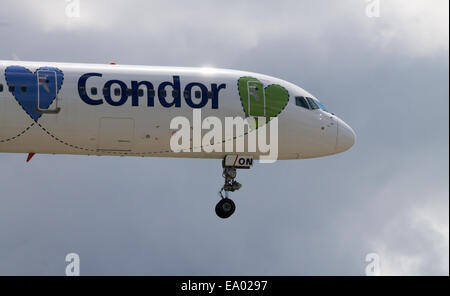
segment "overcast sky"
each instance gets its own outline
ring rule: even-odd
[[[18,58],[25,60],[190,66],[211,66],[253,71],[275,76],[299,85],[318,97],[328,108],[352,126],[357,134],[356,146],[345,153],[320,159],[279,161],[274,164],[257,164],[252,169],[237,172],[243,188],[232,196],[238,206],[235,215],[225,221],[216,217],[214,210],[222,180],[220,160],[207,160],[36,155],[30,163],[25,163],[26,155],[0,153],[0,275],[64,275],[66,253],[75,252],[81,256],[81,274],[90,275],[364,275],[366,253],[376,253],[381,257],[381,274],[410,275],[449,274],[449,0],[380,0],[380,17],[366,17],[366,0],[328,1],[80,1],[80,18],[69,18],[65,13],[67,1],[14,1],[4,0],[0,12],[0,60]]]

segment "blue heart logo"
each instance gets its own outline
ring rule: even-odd
[[[37,122],[42,115],[39,111],[48,109],[55,99],[62,86],[64,75],[62,71],[57,68],[51,67],[42,67],[36,70],[34,73],[22,66],[8,66],[5,71],[5,78],[9,88],[16,100],[33,120]]]

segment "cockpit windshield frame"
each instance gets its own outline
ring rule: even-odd
[[[295,105],[309,110],[315,110],[320,109],[324,111],[329,113],[329,112],[324,105],[317,100],[310,97],[300,96],[296,96],[295,99]]]
[[[315,101],[316,103],[320,108],[321,109],[324,111],[329,113],[329,112],[325,106],[321,103],[319,101]]]
[[[315,100],[309,97],[306,97],[306,99],[308,102],[310,106],[310,109],[314,110],[319,109],[320,109],[319,105],[317,104]]]

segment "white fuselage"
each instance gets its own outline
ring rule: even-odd
[[[260,74],[238,71],[217,69],[85,64],[34,62],[0,61],[0,152],[21,153],[152,156],[206,158],[223,158],[228,152],[188,152],[176,153],[171,150],[170,139],[174,131],[169,128],[171,120],[179,115],[192,119],[194,109],[201,109],[201,117],[214,116],[220,118],[253,116],[252,111],[246,111],[241,100],[243,95],[239,85],[241,78],[252,77],[252,84],[259,83],[267,92],[262,94],[269,104],[275,97],[269,93],[270,85],[278,85],[288,91],[287,103],[278,113],[278,159],[311,158],[334,154],[347,150],[354,144],[354,134],[350,127],[336,116],[321,109],[304,108],[298,105],[296,97],[312,98],[318,102],[316,98],[301,88],[285,81]],[[259,151],[249,154],[258,157]]]

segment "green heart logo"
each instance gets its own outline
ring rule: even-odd
[[[254,117],[266,117],[267,122],[272,118],[278,116],[285,108],[289,100],[289,92],[283,87],[279,85],[273,84],[266,87],[256,78],[247,76],[248,77],[241,77],[238,81],[238,89],[243,109],[247,117],[251,116]]]

